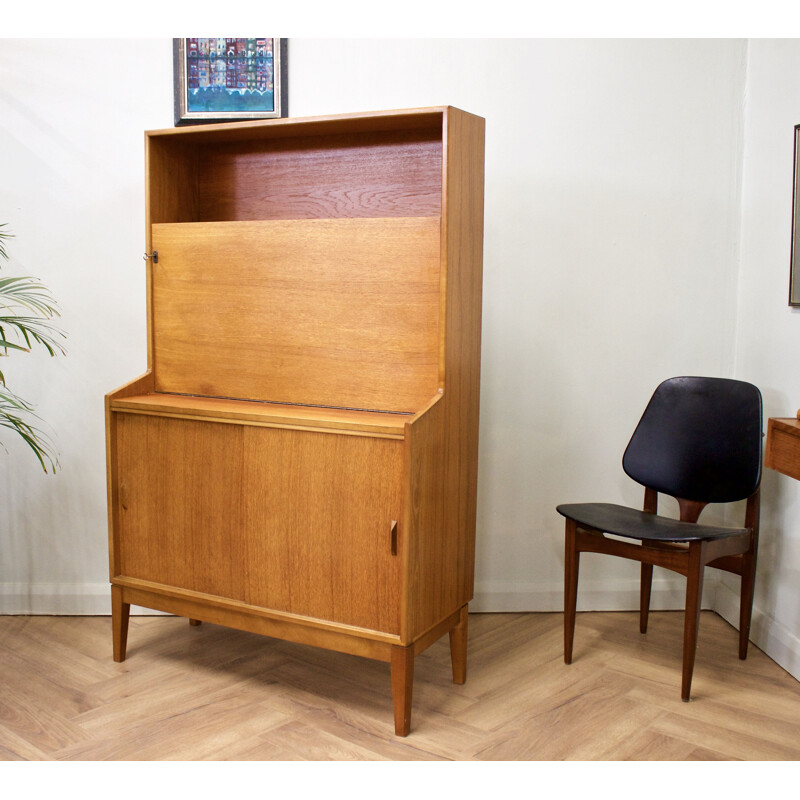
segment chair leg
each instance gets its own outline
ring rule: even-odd
[[[686,600],[684,633],[682,682],[681,697],[684,702],[689,702],[697,646],[705,563],[704,556],[706,547],[704,542],[691,542],[689,549],[689,565],[687,577]]]
[[[564,592],[564,660],[566,664],[571,664],[572,658],[577,600],[578,579],[580,554],[576,546],[576,533],[577,525],[575,521],[567,519],[566,523],[565,540],[565,569]]]
[[[750,629],[754,596],[756,558],[753,554],[744,554],[742,567],[741,582],[739,638],[739,658],[742,660],[746,659],[748,650]]]
[[[640,600],[640,633],[646,634],[648,626],[650,603],[652,582],[653,570],[653,565],[642,562],[641,567]]]

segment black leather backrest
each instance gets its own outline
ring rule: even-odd
[[[623,456],[623,469],[633,480],[671,496],[701,502],[731,502],[749,497],[759,485],[761,473],[762,423],[762,403],[760,391],[751,384],[737,380],[699,377],[677,377],[665,381],[657,388],[644,413]]]

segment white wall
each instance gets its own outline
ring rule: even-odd
[[[745,50],[743,41],[357,41],[312,41],[291,41],[292,115],[449,103],[483,115],[487,119],[483,378],[476,609],[558,609],[562,607],[563,521],[554,511],[556,503],[596,498],[640,503],[640,490],[620,472],[621,452],[657,382],[675,374],[729,375],[732,369],[738,249],[738,194]],[[579,598],[583,607],[627,607],[638,598],[638,566],[585,557]],[[681,606],[681,582],[662,572],[655,585],[656,603]]]
[[[13,261],[4,272],[37,275],[51,288],[63,308],[62,326],[68,334],[66,358],[50,359],[42,353],[4,358],[3,371],[11,388],[35,404],[58,438],[62,470],[54,476],[45,476],[22,443],[4,434],[1,438],[9,453],[0,455],[0,609],[9,612],[40,611],[89,612],[109,608],[103,395],[146,369],[144,302],[144,245],[143,128],[171,124],[171,46],[169,40],[54,40],[4,40],[0,51],[0,217],[16,235],[8,248]]]
[[[766,416],[794,416],[800,406],[800,311],[787,305],[791,239],[792,177],[794,126],[800,122],[800,87],[795,77],[800,73],[800,40],[752,40],[749,44],[743,161],[741,266],[735,374],[748,376],[762,389]],[[753,635],[754,640],[791,673],[800,677],[800,483],[767,469],[763,479],[762,525]],[[728,618],[734,618],[736,581],[726,578],[725,585],[732,587],[730,592],[720,592],[719,607]]]
[[[791,413],[800,402],[788,369],[773,350],[762,352],[745,332],[775,318],[774,345],[786,345],[786,328],[799,321],[785,308],[786,253],[779,253],[770,295],[760,283],[756,310],[742,303],[737,351],[737,292],[746,297],[764,237],[788,245],[787,198],[769,198],[781,216],[769,226],[747,210],[751,182],[746,179],[742,279],[739,286],[740,207],[747,45],[744,40],[290,40],[289,94],[291,116],[452,104],[487,119],[484,329],[476,610],[561,608],[563,530],[556,503],[593,499],[639,503],[641,492],[620,471],[621,452],[655,384],[674,374],[703,374],[765,379],[772,410]],[[17,237],[11,246],[14,272],[38,274],[61,300],[70,353],[65,359],[27,356],[3,362],[9,385],[36,402],[61,444],[61,472],[44,477],[21,445],[4,437],[9,453],[0,457],[0,612],[104,613],[108,607],[102,394],[142,372],[145,364],[143,129],[172,126],[171,44],[170,40],[5,40],[0,49],[0,221],[8,221]],[[581,582],[582,607],[629,608],[636,604],[636,565],[586,557]],[[763,616],[781,620],[790,637],[800,631],[791,589],[783,593],[758,587]],[[779,489],[774,477],[765,486],[774,539],[793,520],[792,485]],[[664,573],[657,578],[654,606],[681,606],[683,582]],[[795,44],[754,44],[766,62],[784,52],[799,57]],[[769,75],[748,82],[750,136],[757,94],[769,88]],[[772,186],[746,147],[745,177]],[[770,154],[786,192],[785,154]],[[762,97],[766,115],[787,99]]]

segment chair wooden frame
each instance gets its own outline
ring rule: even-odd
[[[739,633],[739,658],[743,660],[747,657],[753,600],[757,555],[760,509],[760,486],[747,500],[745,514],[745,531],[731,536],[702,538],[702,526],[698,526],[698,539],[685,543],[643,540],[640,545],[609,538],[602,531],[581,526],[573,519],[566,519],[565,574],[564,658],[566,664],[572,663],[580,554],[584,552],[605,553],[641,562],[640,613],[640,633],[647,633],[653,567],[658,566],[680,573],[687,578],[684,633],[681,699],[689,701],[698,637],[699,620],[705,567],[710,566],[741,576],[740,624]],[[679,500],[680,521],[696,523],[707,503]],[[643,510],[647,513],[657,514],[658,494],[653,488],[645,487]]]

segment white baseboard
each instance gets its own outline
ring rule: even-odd
[[[108,583],[87,584],[25,583],[0,583],[0,615],[107,615],[111,614],[110,587]],[[523,612],[559,612],[563,610],[563,583],[544,584],[531,582],[480,582],[476,584],[474,598],[470,605],[470,611],[478,613]],[[578,610],[629,610],[638,608],[639,598],[638,580],[617,583],[611,586],[606,582],[584,580],[579,586]],[[682,609],[684,602],[684,588],[680,581],[668,577],[662,578],[654,577],[652,591],[651,606],[653,610]],[[711,608],[714,595],[714,584],[707,579],[703,599],[703,608]],[[132,613],[157,613],[132,606]]]
[[[475,595],[469,610],[477,613],[510,612],[560,612],[564,609],[563,582],[548,584],[528,582],[500,582],[478,581],[475,586]],[[639,610],[639,579],[627,581],[616,581],[612,584],[607,581],[580,580],[578,596],[578,611],[614,611]],[[685,580],[665,574],[663,578],[654,574],[651,593],[651,610],[683,610],[685,603]],[[716,582],[709,576],[705,582],[702,604],[703,609],[713,609]]]
[[[69,615],[80,616],[111,615],[109,583],[83,584],[36,583],[0,583],[0,615]],[[563,583],[505,582],[478,581],[475,587],[475,595],[469,610],[477,613],[528,612],[559,612],[563,610]],[[751,641],[791,675],[800,681],[800,638],[754,607],[751,629]],[[582,580],[579,588],[578,611],[636,610],[639,602],[639,580],[617,581],[613,585],[600,581]],[[702,607],[715,611],[738,629],[739,595],[709,573],[705,582]],[[684,608],[686,586],[682,578],[654,577],[651,598],[651,610],[678,610]],[[131,614],[152,615],[163,613],[132,605]]]
[[[780,624],[754,606],[750,632],[750,641],[754,644],[796,679],[800,680],[800,639]],[[718,586],[714,609],[721,616],[738,630],[739,626],[739,594],[721,582]]]
[[[470,606],[470,612],[558,612],[563,610],[563,583],[545,585],[538,583],[477,582],[475,589],[475,596]],[[800,639],[754,606],[750,635],[751,642],[795,678],[800,680]],[[581,581],[579,586],[578,611],[596,611],[637,610],[639,605],[639,583],[637,579],[630,581],[618,581],[612,586],[604,582]],[[704,585],[702,608],[715,611],[738,630],[739,624],[739,596],[709,570]],[[668,576],[662,578],[654,577],[651,596],[651,610],[682,610],[685,606],[685,579]]]
[[[111,614],[110,583],[87,584],[39,583],[0,583],[0,615],[106,616]],[[131,614],[158,614],[162,612],[131,606]]]

